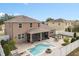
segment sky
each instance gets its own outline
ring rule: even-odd
[[[79,18],[79,4],[77,3],[0,3],[0,14],[5,13],[17,15],[25,15],[36,19],[41,21],[45,21],[46,19],[50,17],[55,19],[59,18],[63,18],[69,20],[78,20]]]

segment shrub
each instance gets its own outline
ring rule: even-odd
[[[6,42],[7,41],[1,40],[1,42],[2,48]]]
[[[65,31],[70,32],[71,32],[71,28],[69,27],[65,29]]]
[[[9,44],[4,44],[3,49],[6,56],[10,55],[10,49],[8,45]]]
[[[68,43],[63,43],[62,46],[64,46],[68,45]]]
[[[77,36],[76,39],[77,41],[79,38],[79,36]]]
[[[14,40],[10,40],[8,43],[9,46],[11,51],[15,49],[16,47],[15,48],[15,44]]]
[[[65,42],[61,45],[63,46],[67,45],[71,42],[69,42],[69,38],[65,38],[64,41]]]
[[[77,40],[75,39],[77,38],[72,38],[71,41],[71,43]]]
[[[69,43],[69,39],[67,38],[65,38],[64,41],[65,43]]]
[[[14,40],[7,40],[7,41],[1,40],[1,45],[2,45],[5,55],[10,55],[8,53],[10,53],[10,51],[11,51],[17,48],[15,47],[15,41]],[[8,52],[8,53],[7,52]]]
[[[73,36],[75,37],[73,38],[77,37],[76,32],[75,32]]]

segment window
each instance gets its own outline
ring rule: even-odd
[[[19,27],[20,28],[22,28],[22,24],[20,22]]]
[[[18,35],[18,39],[21,39],[21,35],[19,33]]]
[[[30,23],[30,27],[32,27],[32,23]]]
[[[24,34],[22,34],[22,38],[24,38]]]
[[[38,27],[40,27],[40,23],[38,23]]]

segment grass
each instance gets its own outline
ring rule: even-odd
[[[66,56],[79,56],[79,47],[73,51]]]

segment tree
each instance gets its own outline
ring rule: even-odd
[[[78,37],[77,35],[76,40],[79,40],[79,36]]]
[[[9,20],[15,17],[16,16],[12,15],[5,14],[4,16],[0,17],[0,25],[4,24],[4,21]]]
[[[77,38],[72,38],[71,41],[71,43],[77,40],[75,39]]]
[[[15,41],[14,40],[10,40],[8,43],[8,47],[9,46],[11,51],[15,49],[16,48],[15,45]]]
[[[46,22],[54,20],[55,19],[49,18],[48,18],[47,17]]]
[[[10,54],[10,51],[14,50],[14,49],[16,49],[15,44],[16,42],[14,41],[14,39],[13,40],[7,40],[7,41],[1,40],[1,45],[2,45],[5,55],[9,55]],[[9,53],[9,54],[8,53]]]
[[[4,20],[8,20],[9,18],[8,14],[5,14],[4,19]]]
[[[8,45],[9,44],[4,44],[3,49],[6,56],[10,55],[10,49]]]
[[[1,42],[2,48],[6,42],[7,41],[1,40]]]
[[[72,31],[72,27],[70,26],[66,28],[65,31],[70,32]]]
[[[75,31],[74,36],[75,39],[77,36]]]
[[[77,38],[76,31],[73,35],[73,37],[71,41],[71,43],[77,40],[78,36]]]

